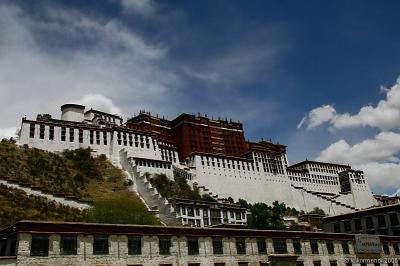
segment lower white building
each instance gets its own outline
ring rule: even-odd
[[[55,222],[21,221],[10,227],[0,231],[0,265],[52,265],[99,265],[186,266],[285,266],[332,266],[371,265],[398,266],[400,257],[400,237],[388,236],[377,236],[307,232],[209,228],[171,227],[77,223]]]

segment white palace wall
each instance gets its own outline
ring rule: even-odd
[[[173,167],[179,168],[190,177],[189,184],[195,183],[199,186],[203,186],[220,198],[246,199],[249,203],[263,202],[269,204],[277,200],[297,209],[310,211],[315,207],[323,208],[327,213],[337,214],[352,211],[352,208],[364,208],[377,205],[367,182],[359,177],[359,171],[354,171],[358,176],[354,177],[350,170],[348,178],[350,185],[350,190],[347,194],[340,193],[342,188],[339,180],[338,173],[343,170],[328,164],[325,166],[301,165],[288,168],[286,155],[270,155],[257,152],[253,152],[249,158],[240,158],[195,154],[188,157],[185,164],[181,164],[175,147],[155,138],[150,134],[143,132],[135,131],[119,125],[103,125],[93,124],[89,121],[75,122],[56,119],[32,121],[23,119],[18,143],[53,152],[61,152],[66,149],[73,149],[90,147],[95,155],[104,154],[116,165],[121,166],[121,151],[125,159],[130,162],[141,175],[148,171],[150,174],[165,173],[169,178],[173,178]],[[347,170],[352,168],[343,166]]]

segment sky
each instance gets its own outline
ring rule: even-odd
[[[172,119],[181,113],[205,114],[213,118],[226,118],[243,123],[247,140],[257,141],[263,138],[287,145],[288,163],[295,163],[306,159],[347,164],[364,171],[375,194],[392,194],[400,191],[400,44],[399,1],[340,0],[336,1],[314,0],[306,1],[264,0],[256,1],[221,0],[215,1],[99,0],[40,1],[1,0],[0,6],[0,138],[12,136],[20,125],[23,116],[34,119],[38,113],[49,113],[58,118],[60,114],[60,106],[65,103],[78,103],[128,118],[144,110]]]

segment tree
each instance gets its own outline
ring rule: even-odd
[[[323,215],[325,216],[326,215],[323,209],[319,208],[320,207],[316,207],[310,212],[308,213],[312,214],[316,214]]]
[[[249,227],[255,229],[270,229],[271,227],[270,222],[271,218],[268,205],[264,203],[255,203],[251,208],[251,222],[249,223]]]
[[[239,205],[243,208],[248,208],[246,209],[250,208],[250,206],[247,201],[243,199],[239,199],[238,201]]]

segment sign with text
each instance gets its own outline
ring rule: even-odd
[[[355,252],[358,253],[381,253],[382,247],[381,249],[381,244],[379,236],[375,235],[355,235]]]

